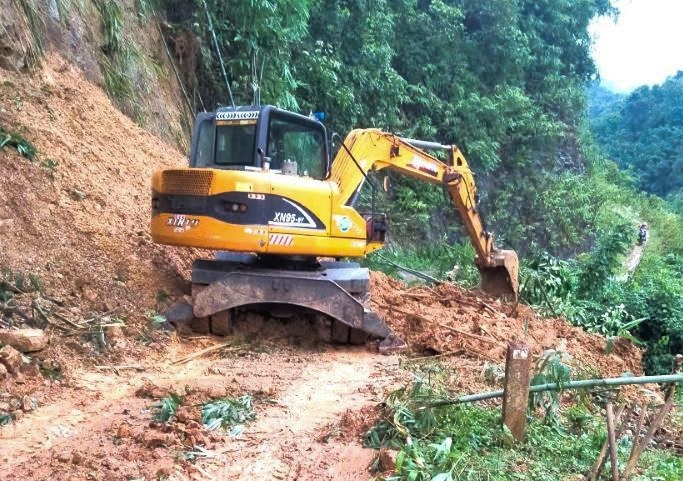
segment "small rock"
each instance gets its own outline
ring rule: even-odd
[[[0,402],[0,413],[6,413],[10,411],[12,409],[10,403],[8,402]]]
[[[132,456],[130,450],[126,448],[125,448],[121,450],[120,455],[121,458],[128,461],[132,460]]]
[[[118,427],[116,436],[119,438],[127,438],[131,436],[132,432],[131,427],[127,424],[123,423]]]
[[[18,373],[23,361],[22,357],[20,352],[10,345],[6,345],[0,349],[0,364],[2,364],[10,374],[14,374]]]
[[[0,364],[0,380],[4,379],[8,375],[8,371],[5,365],[4,364]]]
[[[29,412],[35,409],[36,405],[36,401],[32,398],[28,397],[30,396],[25,395],[22,399],[22,410],[25,412]]]
[[[82,292],[85,299],[91,302],[95,302],[97,299],[98,295],[96,291],[88,287],[83,287]]]
[[[48,338],[43,331],[39,329],[19,329],[15,330],[5,329],[0,329],[0,344],[8,345],[23,353],[38,351],[44,349],[47,345]]]
[[[73,464],[78,465],[82,463],[84,459],[82,455],[80,453],[76,452],[73,453],[72,462]]]
[[[171,434],[165,434],[153,432],[147,432],[144,436],[144,444],[149,448],[154,448],[168,446],[174,444],[175,440],[174,436]]]
[[[180,406],[176,412],[176,419],[181,423],[185,423],[190,420],[192,419],[192,414],[189,408],[188,408],[184,406]]]
[[[70,461],[71,459],[71,457],[69,453],[67,452],[61,452],[57,454],[57,460],[63,463],[66,463]]]
[[[170,476],[173,472],[174,467],[174,463],[173,459],[166,458],[161,460],[154,465],[154,471],[157,477],[162,479]]]
[[[121,326],[108,326],[105,331],[107,339],[112,346],[118,346],[125,347],[126,342],[124,334]]]
[[[28,377],[33,378],[40,377],[41,375],[40,369],[36,364],[30,363],[28,364],[24,364],[22,368],[21,369],[21,373]]]

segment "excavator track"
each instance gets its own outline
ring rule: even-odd
[[[189,321],[192,330],[226,336],[231,331],[231,315],[238,309],[251,309],[264,310],[277,316],[280,312],[308,312],[331,320],[330,341],[337,343],[361,344],[370,339],[379,340],[379,348],[382,353],[403,349],[406,345],[377,314],[369,310],[367,304],[369,289],[369,270],[351,262],[306,262],[289,264],[287,269],[275,269],[257,256],[239,254],[221,253],[217,259],[199,259],[194,261],[192,269],[192,294],[175,303],[165,314],[169,322]]]

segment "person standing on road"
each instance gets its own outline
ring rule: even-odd
[[[640,225],[638,240],[638,245],[642,245],[647,241],[648,233],[648,224],[644,223]]]

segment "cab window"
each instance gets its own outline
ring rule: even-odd
[[[252,165],[254,156],[256,127],[255,123],[251,124],[219,123],[217,121],[216,128],[215,157],[214,162],[217,166],[235,166]]]
[[[281,169],[283,162],[288,160],[297,162],[297,170],[299,175],[306,175],[316,179],[323,179],[326,174],[326,164],[323,131],[312,128],[308,125],[273,116],[270,120],[268,135],[267,155],[271,160],[271,169]]]
[[[212,164],[213,158],[214,136],[214,122],[210,119],[206,119],[200,124],[197,144],[196,165],[198,167],[206,167]]]

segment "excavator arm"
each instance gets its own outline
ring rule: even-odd
[[[454,205],[459,213],[477,255],[475,262],[480,272],[483,290],[497,296],[518,296],[518,260],[515,251],[495,249],[493,235],[486,230],[477,206],[476,186],[473,174],[458,146],[408,139],[375,129],[358,129],[349,133],[332,164],[330,179],[338,185],[341,200],[347,204],[351,203],[369,172],[390,169],[428,183],[444,186],[448,191]],[[443,161],[427,153],[425,149],[447,151],[447,160]]]

